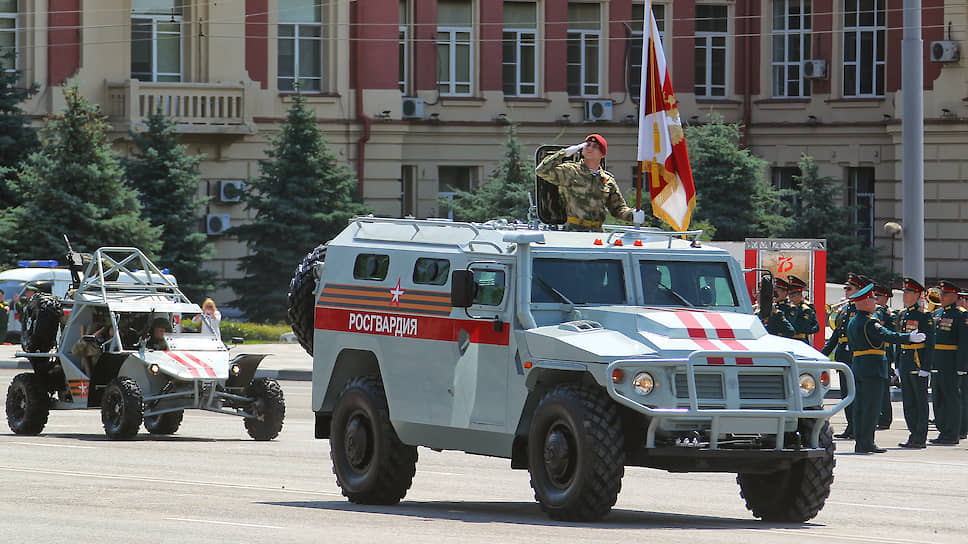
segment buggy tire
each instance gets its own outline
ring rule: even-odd
[[[317,279],[314,272],[317,264],[325,261],[326,245],[319,245],[310,253],[306,256],[298,266],[291,280],[288,295],[288,321],[299,343],[309,355],[313,355],[313,345]]]
[[[562,384],[546,393],[534,411],[527,446],[531,485],[542,508],[552,519],[564,521],[596,521],[608,514],[617,499],[624,473],[624,440],[617,406],[600,387],[574,384]]]
[[[252,398],[251,411],[256,417],[245,418],[244,423],[246,429],[251,438],[258,441],[267,441],[276,438],[282,430],[285,414],[285,402],[281,387],[276,380],[265,378],[256,378],[250,382],[245,391],[245,396]]]
[[[381,505],[393,505],[399,503],[405,496],[412,484],[418,458],[417,448],[403,443],[397,435],[389,419],[389,410],[383,385],[379,376],[372,375],[352,378],[347,383],[337,399],[332,417],[330,441],[333,470],[342,493],[350,501],[358,504]]]
[[[819,444],[826,451],[824,456],[797,461],[788,469],[768,474],[738,474],[737,480],[747,507],[755,516],[765,521],[803,523],[815,517],[823,507],[830,492],[835,464],[834,452],[835,448],[829,423],[824,422],[819,435]],[[802,421],[800,427],[801,435],[808,436],[815,422]]]
[[[56,343],[56,337],[63,315],[62,303],[55,297],[42,293],[37,293],[28,301],[24,310],[25,314],[23,322],[21,343],[24,350],[31,353],[41,353],[50,351]]]
[[[151,434],[156,435],[170,435],[176,433],[179,428],[184,416],[184,410],[180,410],[173,412],[168,412],[163,414],[143,417],[145,429]]]
[[[14,377],[8,389],[5,406],[8,425],[12,432],[19,435],[36,435],[42,432],[48,420],[51,400],[45,383],[39,375],[32,373],[23,373]]]
[[[130,377],[118,376],[109,383],[103,394],[101,401],[101,418],[106,437],[117,440],[127,440],[136,436],[142,423],[143,415],[143,399],[141,390],[137,382]]]

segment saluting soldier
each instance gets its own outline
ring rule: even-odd
[[[901,380],[903,413],[909,433],[908,441],[897,444],[903,448],[925,448],[927,437],[929,413],[928,396],[928,380],[932,366],[931,362],[934,345],[934,328],[931,314],[922,309],[919,303],[925,288],[913,278],[905,277],[903,281],[903,295],[904,309],[898,313],[896,321],[896,330],[901,333],[919,330],[927,336],[923,343],[901,344],[896,351],[896,363]]]
[[[959,288],[951,281],[941,281],[939,285],[942,306],[936,310],[933,317],[935,329],[935,346],[933,364],[935,375],[933,382],[933,401],[936,425],[939,431],[939,436],[929,441],[934,444],[958,444],[962,434],[962,388],[964,377],[968,371],[968,313],[957,306]]]
[[[849,302],[839,311],[833,332],[821,351],[825,355],[833,354],[835,361],[844,363],[850,366],[852,362],[851,348],[848,343],[847,334],[847,326],[856,312],[853,303]],[[845,296],[849,297],[870,282],[862,275],[848,272],[848,277],[844,287]],[[847,420],[847,425],[844,431],[833,436],[840,438],[850,439],[854,438],[853,413],[853,406],[849,405],[845,410],[845,416]],[[840,384],[840,396],[844,399],[847,395],[847,388],[845,384],[848,378],[847,374],[839,372]]]
[[[606,209],[616,218],[641,224],[645,218],[644,210],[634,210],[628,207],[613,175],[601,168],[601,162],[607,153],[607,142],[600,134],[589,134],[583,142],[563,149],[545,158],[536,168],[536,175],[556,186],[564,200],[567,216],[565,228],[571,231],[601,231],[601,227],[606,217]],[[568,160],[581,151],[581,161]]]
[[[817,333],[820,329],[814,305],[804,299],[804,290],[808,287],[805,281],[793,275],[788,275],[787,277],[790,286],[789,297],[790,302],[795,311],[793,319],[791,323],[794,327],[795,331],[794,337],[801,340],[806,343],[810,343],[809,335]]]
[[[892,363],[895,359],[894,346],[889,344],[885,348],[888,365],[888,381],[884,389],[880,414],[878,419],[877,430],[888,430],[893,420],[893,414],[890,390],[892,386],[899,386],[899,380]],[[874,282],[874,295],[876,307],[873,317],[890,331],[896,331],[895,323],[896,315],[889,305],[890,298],[893,294],[892,290],[882,284]]]
[[[876,309],[872,283],[850,295],[849,299],[855,304],[856,314],[850,321],[847,328],[848,342],[852,349],[852,368],[856,385],[856,397],[854,401],[855,453],[883,453],[887,449],[879,448],[874,441],[875,425],[879,414],[883,389],[887,382],[887,368],[888,364],[884,348],[884,343],[922,343],[927,335],[919,331],[913,331],[909,333],[898,333],[885,328],[871,315]]]

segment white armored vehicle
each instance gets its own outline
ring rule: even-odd
[[[36,293],[28,321],[30,335],[18,357],[28,358],[34,371],[17,375],[8,388],[6,414],[9,427],[16,434],[35,435],[43,431],[51,410],[99,409],[105,434],[115,440],[135,437],[142,423],[150,434],[175,434],[188,408],[242,416],[249,435],[256,440],[271,440],[280,433],[286,411],[282,391],[277,381],[254,377],[263,355],[231,354],[221,338],[218,327],[178,289],[177,285],[136,248],[104,248],[95,251],[81,281],[78,273],[82,263],[79,255],[69,251],[75,285],[64,300]]]
[[[802,522],[814,517],[823,506],[833,481],[834,449],[828,419],[853,399],[853,391],[830,407],[823,404],[833,370],[851,372],[800,341],[770,336],[754,313],[739,264],[724,251],[659,230],[609,227],[604,234],[525,230],[504,224],[479,224],[357,217],[340,235],[308,256],[298,268],[290,288],[290,314],[297,336],[314,358],[312,407],[316,415],[316,438],[329,438],[337,483],[350,501],[367,504],[396,504],[411,486],[419,446],[508,458],[512,468],[529,470],[536,498],[552,519],[593,521],[608,513],[616,501],[626,466],[642,466],[677,472],[732,472],[753,515],[768,520]]]

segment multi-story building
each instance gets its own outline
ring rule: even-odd
[[[644,4],[635,0],[0,0],[0,48],[14,48],[27,80],[41,83],[41,91],[26,107],[38,118],[63,106],[61,87],[70,78],[111,117],[119,151],[129,151],[128,130],[141,128],[146,113],[159,106],[174,119],[191,151],[205,154],[200,192],[215,197],[198,223],[215,238],[219,256],[211,263],[225,279],[236,276],[235,260],[246,251],[243,245],[219,235],[220,229],[248,218],[231,189],[255,174],[269,135],[276,131],[298,83],[334,150],[358,173],[363,197],[380,215],[425,217],[447,214],[439,199],[486,180],[501,158],[507,122],[514,121],[526,149],[541,143],[572,143],[595,131],[609,138],[609,165],[629,195],[635,154],[637,106]],[[846,201],[856,207],[857,232],[868,244],[884,246],[900,272],[901,244],[882,229],[886,221],[901,221],[902,0],[675,0],[653,3],[684,122],[702,122],[712,111],[744,126],[745,144],[771,164],[767,174],[779,187],[790,187],[802,152],[817,158],[825,174],[842,181]],[[926,276],[968,280],[968,173],[962,164],[968,148],[968,72],[958,52],[968,26],[965,2],[923,0],[925,138]]]

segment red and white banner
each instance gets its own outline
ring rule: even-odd
[[[688,157],[688,153],[675,96],[656,22],[651,9],[651,2],[646,1],[645,12],[648,19],[644,24],[643,48],[638,143],[638,159],[643,177],[648,173],[650,194],[653,213],[675,229],[680,231],[688,228],[695,205],[695,189]]]

